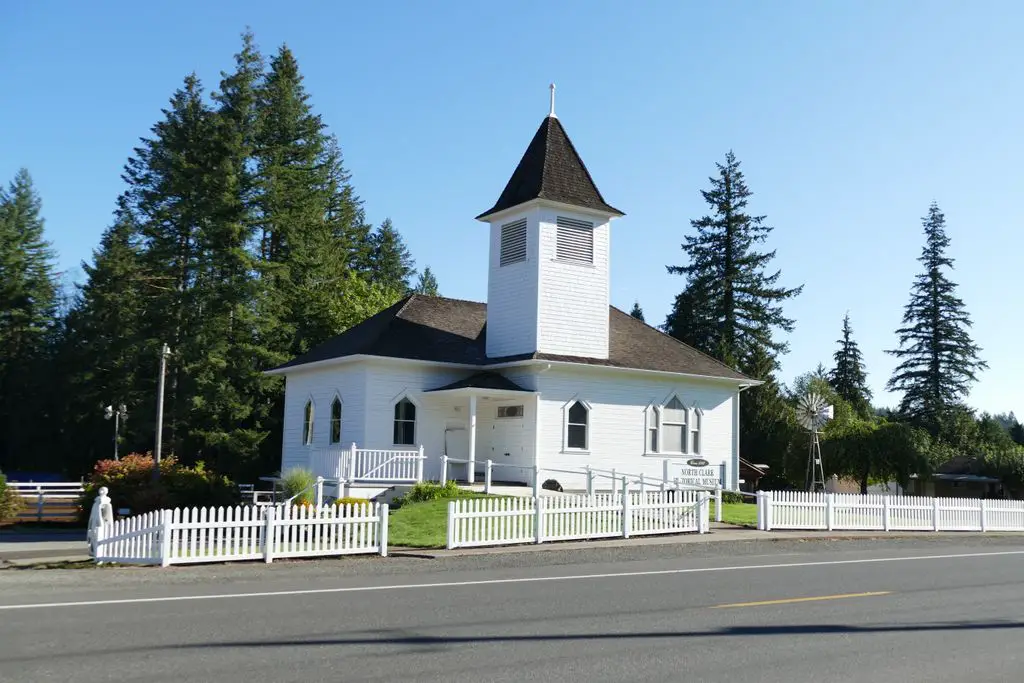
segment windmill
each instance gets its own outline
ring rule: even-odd
[[[825,422],[833,417],[833,406],[826,404],[825,399],[819,394],[811,392],[800,398],[797,410],[797,417],[799,424],[811,433],[807,469],[807,490],[812,491],[824,491],[825,487],[823,467],[819,436],[821,428]]]

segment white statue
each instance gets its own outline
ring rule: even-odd
[[[94,500],[90,515],[88,530],[88,541],[90,545],[91,554],[95,557],[99,528],[113,522],[113,514],[111,500],[108,495],[108,488],[104,486],[99,488],[97,497]]]

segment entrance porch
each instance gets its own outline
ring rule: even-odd
[[[524,484],[532,484],[535,461],[539,394],[521,387],[502,375],[490,372],[481,372],[463,380],[423,393],[423,398],[429,405],[433,414],[444,415],[442,451],[438,456],[430,455],[431,460],[441,455],[446,456],[446,472],[438,475],[472,484],[482,480],[487,461],[491,460],[493,481]]]

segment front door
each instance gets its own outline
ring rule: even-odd
[[[450,425],[445,428],[444,443],[445,453],[449,458],[461,461],[469,461],[469,431],[463,425]],[[449,463],[447,478],[451,479],[466,480],[467,465],[462,462],[457,463]]]
[[[503,411],[499,410],[498,415],[492,424],[492,431],[490,443],[490,458],[495,464],[504,465],[495,469],[494,478],[509,481],[524,481],[523,477],[529,474],[519,467],[528,468],[532,463],[526,462],[525,453],[525,418],[520,411],[514,408],[510,411]],[[510,464],[518,467],[508,467]]]

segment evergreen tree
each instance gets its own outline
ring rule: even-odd
[[[46,391],[47,353],[57,311],[58,293],[53,268],[54,253],[44,234],[44,223],[41,213],[41,202],[27,170],[21,168],[6,190],[0,187],[0,467],[9,469],[30,463],[39,443],[40,430],[47,422],[42,399]]]
[[[418,282],[414,292],[431,296],[439,296],[439,290],[437,281],[429,266],[424,269],[424,270],[419,276]]]
[[[386,219],[371,236],[372,251],[371,258],[373,277],[375,282],[388,289],[403,292],[410,291],[410,279],[415,272],[415,263],[401,235],[394,227],[390,219]]]
[[[849,403],[858,412],[866,416],[870,411],[871,391],[867,385],[862,353],[853,337],[848,313],[843,318],[842,337],[837,341],[839,348],[834,355],[835,366],[829,377],[831,383],[838,395]]]
[[[630,313],[631,316],[643,322],[645,321],[643,311],[637,300],[635,301]]]
[[[945,231],[945,217],[934,201],[923,221],[926,243],[918,260],[924,265],[924,272],[917,277],[911,291],[911,298],[904,311],[903,324],[897,331],[901,347],[887,352],[901,360],[888,383],[889,390],[903,392],[900,413],[927,430],[933,437],[938,436],[950,411],[960,405],[980,371],[988,367],[979,357],[980,349],[968,335],[971,322],[964,303],[956,294],[956,284],[949,279],[947,272],[953,269],[953,259],[946,254],[950,241]]]
[[[731,151],[726,155],[725,164],[717,164],[718,176],[710,178],[711,190],[702,191],[703,197],[714,212],[690,223],[697,233],[686,237],[682,247],[690,262],[683,266],[668,266],[668,272],[686,276],[688,284],[665,324],[668,333],[682,340],[692,339],[697,347],[733,367],[750,369],[754,353],[762,349],[774,354],[784,353],[788,345],[773,338],[775,329],[791,332],[795,323],[783,314],[782,303],[800,293],[803,287],[787,288],[779,286],[780,270],[770,274],[765,272],[776,253],[756,251],[755,246],[765,241],[773,229],[764,223],[765,217],[745,213],[751,193],[746,184],[739,163]]]

